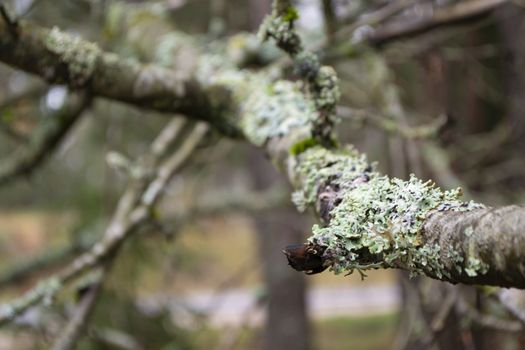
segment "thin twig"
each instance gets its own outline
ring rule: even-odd
[[[69,350],[73,349],[81,336],[93,311],[103,286],[104,280],[110,267],[110,262],[109,262],[101,266],[95,279],[88,287],[81,297],[81,298],[66,326],[62,333],[53,346],[53,350]]]
[[[370,35],[365,38],[366,42],[376,45],[383,45],[391,41],[419,35],[440,27],[448,26],[465,22],[475,19],[488,13],[497,7],[509,2],[506,0],[476,0],[456,3],[443,7],[436,8],[429,16],[413,21],[405,21],[391,25],[371,33]]]
[[[0,162],[0,186],[14,180],[23,175],[28,175],[40,166],[52,153],[59,145],[85,110],[89,105],[91,100],[89,96],[84,93],[77,96],[70,96],[62,108],[54,113],[40,126],[32,134],[27,147],[22,146]]]
[[[96,242],[91,238],[88,240],[81,240],[65,247],[61,247],[56,249],[50,249],[31,259],[18,263],[8,269],[4,274],[0,276],[0,290],[6,287],[26,280],[37,273],[42,271],[51,269],[58,266],[76,254],[84,252]]]
[[[525,324],[525,293],[523,290],[511,289],[500,289],[497,293],[498,299],[503,306],[514,316],[521,322]]]
[[[151,219],[152,209],[164,192],[165,187],[173,176],[184,164],[207,132],[208,126],[203,123],[198,123],[189,134],[176,152],[163,161],[154,170],[152,177],[149,172],[144,172],[144,177],[132,181],[118,203],[115,213],[101,241],[95,244],[91,250],[76,259],[60,272],[41,282],[22,296],[0,307],[0,325],[7,323],[26,310],[44,300],[53,298],[62,287],[88,270],[96,267],[99,263],[115,253],[126,239],[130,237],[140,225]],[[180,122],[174,119],[166,129]],[[165,137],[165,131],[159,137]],[[173,137],[176,133],[169,133]]]
[[[435,137],[444,124],[445,124],[447,119],[445,115],[441,115],[433,120],[431,123],[414,127],[403,125],[394,119],[381,117],[378,116],[373,113],[366,110],[358,110],[341,106],[337,108],[338,116],[351,121],[368,123],[385,131],[392,134],[396,134],[407,139],[422,139]]]
[[[363,28],[368,26],[373,27],[378,25],[384,22],[400,12],[413,5],[419,1],[417,0],[399,0],[388,4],[382,7],[376,11],[369,14],[364,15],[354,22],[343,28],[336,33],[336,39],[346,39],[353,34],[355,30],[359,28]]]
[[[18,35],[18,22],[16,19],[12,18],[10,14],[8,12],[5,6],[5,4],[0,4],[0,16],[2,19],[7,25],[9,31],[12,36],[16,38]]]
[[[466,315],[473,322],[484,327],[495,329],[507,332],[517,332],[523,330],[523,326],[520,322],[507,320],[493,316],[488,314],[484,314],[479,311],[468,303],[461,295],[458,295],[456,306],[459,309],[460,313]]]

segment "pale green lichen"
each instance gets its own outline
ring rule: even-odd
[[[76,87],[83,87],[91,78],[95,70],[99,58],[101,54],[101,50],[96,44],[85,42],[80,38],[61,31],[55,26],[48,34],[45,40],[45,45],[48,50],[58,55],[62,63],[66,65],[69,76],[67,77],[69,85]]]
[[[317,92],[315,98],[315,102],[318,109],[330,110],[334,109],[340,98],[340,93],[338,85],[338,81],[337,76],[335,71],[332,67],[326,66],[322,66],[319,71],[315,79],[315,86],[318,91]]]
[[[262,41],[272,38],[274,39],[279,47],[291,55],[295,55],[299,53],[303,50],[300,37],[297,34],[294,29],[294,23],[299,17],[298,11],[292,6],[285,4],[278,4],[278,1],[277,1],[273,3],[273,9],[271,14],[265,18],[259,29],[258,35]]]
[[[35,287],[21,297],[8,304],[0,305],[0,320],[12,319],[18,315],[28,307],[36,303],[42,299],[45,305],[50,305],[53,298],[63,285],[58,277],[52,277],[41,282]]]
[[[173,32],[164,35],[158,39],[158,43],[155,47],[154,58],[154,62],[167,67],[175,65],[174,58],[180,54],[180,51],[183,51],[190,47],[194,40],[190,36],[177,32]],[[192,57],[185,57],[184,59],[193,62]],[[177,65],[176,69],[181,69],[181,67]]]
[[[259,33],[263,40],[270,38],[274,39],[278,47],[289,54],[292,59],[294,60],[296,71],[307,84],[310,97],[314,104],[318,112],[318,117],[314,122],[312,132],[315,138],[322,144],[328,147],[332,147],[334,143],[334,138],[332,132],[333,126],[336,121],[335,108],[340,96],[336,72],[331,67],[325,66],[320,66],[319,60],[316,55],[304,49],[302,45],[301,40],[294,28],[294,22],[298,16],[296,10],[290,6],[290,2],[274,0],[272,14],[266,18],[261,27]]]
[[[465,228],[464,231],[465,236],[470,237],[474,232],[473,227],[471,226],[469,226]]]
[[[461,190],[442,191],[429,181],[424,182],[413,176],[407,181],[383,176],[373,170],[364,156],[352,149],[333,151],[317,147],[313,147],[300,154],[296,171],[301,179],[301,189],[292,197],[301,210],[310,205],[319,205],[319,199],[324,186],[328,186],[334,190],[335,206],[330,212],[329,224],[325,227],[315,224],[310,242],[327,248],[323,254],[331,263],[331,267],[336,273],[340,272],[382,267],[394,267],[399,261],[414,274],[421,274],[425,271],[431,271],[439,278],[449,275],[440,257],[441,247],[435,243],[422,241],[421,231],[426,218],[433,211],[464,211],[482,207],[474,202],[464,202],[459,199]],[[485,273],[483,262],[469,259],[468,272]],[[459,253],[453,258],[459,263],[462,259]]]
[[[469,257],[467,261],[467,265],[464,270],[467,275],[471,277],[476,277],[474,276],[482,275],[488,272],[489,266],[480,259],[475,257]]]
[[[289,135],[295,129],[311,129],[317,115],[314,103],[305,97],[301,89],[301,84],[283,80],[274,80],[271,72],[266,71],[257,73],[246,70],[240,70],[232,66],[225,66],[224,59],[216,55],[207,57],[204,64],[199,65],[197,76],[200,82],[206,85],[219,85],[229,88],[238,107],[236,113],[240,118],[237,122],[247,139],[256,145],[261,146],[271,138]]]

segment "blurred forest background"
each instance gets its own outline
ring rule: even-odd
[[[343,277],[326,273],[309,277],[290,269],[281,250],[288,244],[303,242],[314,221],[309,215],[299,215],[291,203],[288,185],[257,148],[209,133],[202,138],[183,170],[172,179],[158,208],[159,224],[142,227],[135,237],[126,242],[104,284],[90,320],[77,340],[77,349],[325,349],[525,349],[524,311],[510,309],[488,289],[454,286],[424,278],[409,279],[403,272],[379,270],[362,280],[359,274]],[[461,185],[466,196],[491,205],[525,203],[525,7],[523,1],[455,0],[297,0],[301,36],[339,75],[342,95],[338,136],[367,154],[385,174],[406,179],[412,173],[450,189]],[[28,74],[0,64],[0,288],[2,302],[18,296],[92,246],[102,236],[127,185],[126,162],[146,154],[157,134],[166,128],[167,116],[105,100],[79,101],[63,86],[50,86]],[[255,32],[272,5],[270,0],[177,0],[151,1],[69,0],[3,0],[10,14],[50,28],[54,26],[97,43],[103,48],[141,62],[152,60],[146,44],[157,39],[155,32],[141,32],[141,21],[151,21],[150,12],[164,11],[174,28],[199,38],[204,46],[212,46],[239,32]],[[96,274],[87,274],[36,308],[32,308],[0,331],[0,349],[49,349],[71,321],[83,292],[89,291]],[[65,137],[42,142],[43,129],[55,127],[52,121],[67,113],[79,115]],[[26,157],[27,166],[10,179],[3,173],[19,157]],[[270,47],[260,67],[285,56]],[[180,122],[181,133],[190,135],[193,126]],[[356,52],[355,44],[367,47]]]

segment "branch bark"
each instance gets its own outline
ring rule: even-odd
[[[64,84],[74,89],[84,89],[94,96],[102,97],[134,105],[143,108],[168,113],[181,113],[200,120],[206,121],[225,133],[234,136],[236,130],[228,125],[228,120],[223,116],[224,104],[229,102],[224,92],[219,100],[211,98],[221,93],[214,88],[205,88],[193,79],[191,73],[172,70],[158,65],[141,64],[135,61],[124,59],[115,54],[102,51],[97,45],[61,31],[57,28],[49,29],[35,25],[23,20],[17,22],[16,35],[11,35],[12,26],[0,19],[0,60],[9,65],[40,77],[52,84]]]

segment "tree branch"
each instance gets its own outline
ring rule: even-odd
[[[152,219],[153,208],[162,195],[170,179],[185,163],[197,146],[208,130],[207,126],[201,123],[196,125],[181,145],[177,151],[170,155],[152,152],[152,156],[146,156],[152,161],[140,163],[144,166],[144,171],[129,184],[125,192],[119,201],[116,211],[102,239],[98,242],[87,252],[76,258],[73,262],[56,274],[40,283],[21,297],[0,307],[0,326],[12,320],[29,308],[39,303],[45,299],[51,299],[67,284],[85,272],[95,267],[118,252],[124,241],[130,237],[136,231],[139,226]],[[180,120],[174,119],[161,133],[154,144],[172,144],[179,133],[171,131],[175,128],[180,130]],[[161,149],[169,150],[169,146]]]
[[[294,201],[300,209],[314,208],[322,223],[314,227],[308,245],[310,253],[319,257],[323,267],[329,267],[337,272],[382,268],[399,268],[452,283],[487,284],[525,288],[525,228],[523,209],[516,207],[490,209],[480,204],[460,201],[461,190],[443,191],[430,182],[424,182],[413,177],[406,181],[386,177],[375,170],[363,155],[352,148],[325,148],[318,140],[319,112],[311,94],[306,94],[299,84],[277,79],[264,70],[257,72],[238,69],[222,51],[196,57],[196,78],[202,86],[212,86],[228,91],[228,111],[236,111],[233,121],[234,129],[241,130],[247,141],[264,149],[274,164],[285,173],[296,190],[293,196]],[[156,195],[161,186],[152,186],[151,193]],[[146,214],[138,211],[131,218]],[[284,39],[288,36],[285,32],[280,32]],[[278,29],[292,29],[286,25]],[[497,246],[500,239],[504,240],[501,246]],[[104,246],[94,249],[105,250]],[[488,256],[489,247],[493,254]]]
[[[506,0],[476,0],[474,1],[465,1],[443,7],[439,7],[433,10],[431,15],[412,21],[405,21],[388,25],[373,32],[365,38],[366,42],[376,46],[380,46],[392,41],[423,34],[436,28],[445,27],[461,24],[474,20],[485,15],[497,7],[509,2]]]
[[[84,93],[74,96],[70,96],[61,108],[43,122],[32,135],[27,145],[23,145],[0,163],[0,186],[5,184],[23,175],[28,175],[46,160],[59,145],[68,132],[79,118],[90,102],[90,98]]]
[[[93,311],[103,286],[104,280],[108,271],[110,263],[106,263],[104,266],[100,267],[99,272],[95,279],[87,288],[84,292],[74,311],[72,316],[68,321],[66,326],[62,333],[53,346],[53,350],[70,350],[75,348],[75,346],[82,335]]]
[[[239,136],[224,115],[224,105],[229,103],[226,91],[221,92],[216,89],[205,89],[186,72],[180,72],[156,65],[140,64],[135,61],[127,60],[111,53],[104,52],[96,45],[61,31],[56,27],[50,30],[20,19],[17,25],[17,36],[10,35],[10,24],[0,19],[0,60],[14,67],[36,75],[53,84],[65,84],[74,89],[84,89],[94,96],[103,97],[131,104],[143,108],[169,113],[181,113],[208,122],[226,134]],[[220,98],[211,98],[212,95],[223,96]]]
[[[40,255],[34,257],[29,260],[21,262],[8,269],[0,278],[0,290],[5,288],[10,285],[26,280],[35,274],[42,271],[49,270],[58,266],[79,253],[82,253],[92,246],[96,242],[93,240],[86,241],[80,240],[68,246],[55,249],[48,249]]]

